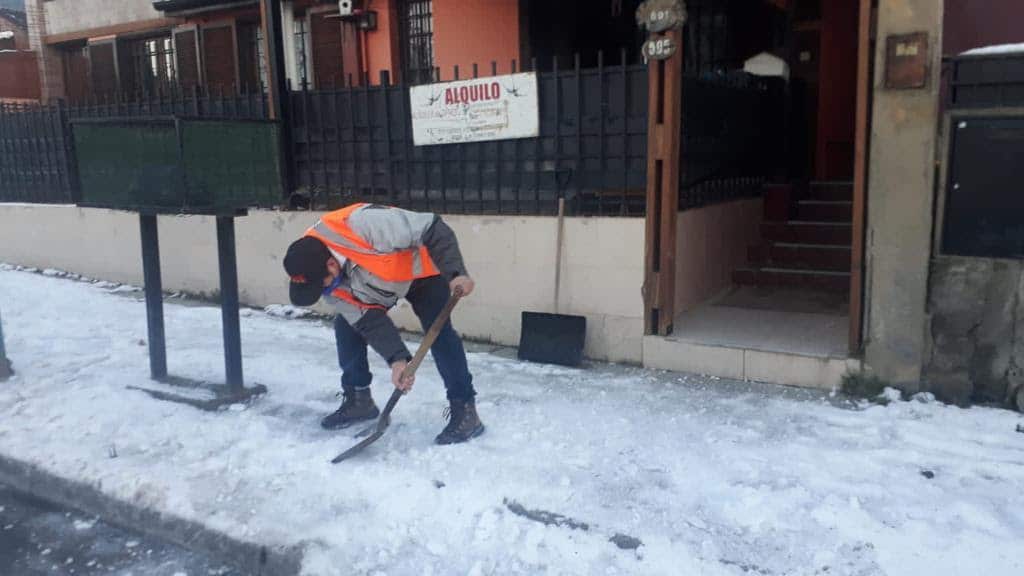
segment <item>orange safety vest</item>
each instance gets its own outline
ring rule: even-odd
[[[348,223],[348,219],[354,211],[370,204],[360,203],[325,214],[316,225],[308,230],[305,235],[317,238],[332,250],[344,256],[379,278],[391,282],[404,282],[439,275],[439,271],[431,259],[426,247],[413,248],[389,253],[382,253],[373,248],[371,244],[352,230]]]

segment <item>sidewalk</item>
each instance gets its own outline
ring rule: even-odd
[[[125,387],[148,383],[145,312],[140,296],[114,287],[0,269],[0,295],[8,352],[19,373],[0,387],[0,458],[89,489],[142,513],[143,530],[168,519],[202,527],[283,559],[295,551],[303,573],[317,575],[649,574],[1010,575],[1024,573],[1024,436],[1013,431],[1022,418],[1014,412],[983,408],[964,409],[914,401],[877,406],[832,399],[814,392],[601,365],[584,371],[527,364],[485,352],[469,354],[487,434],[466,445],[438,447],[431,440],[443,426],[444,390],[431,362],[424,363],[414,391],[398,405],[389,433],[357,459],[334,466],[327,460],[352,443],[351,432],[323,432],[317,419],[335,408],[338,375],[332,332],[321,322],[283,319],[248,310],[241,319],[246,382],[265,384],[271,392],[253,404],[214,414],[156,400]],[[220,380],[224,376],[218,308],[166,303],[169,371],[190,378]],[[373,356],[378,403],[389,393],[388,369]]]

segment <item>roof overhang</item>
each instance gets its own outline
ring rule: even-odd
[[[258,0],[156,0],[152,3],[155,10],[163,12],[167,15],[180,16],[185,16],[210,12],[250,6],[258,4]]]

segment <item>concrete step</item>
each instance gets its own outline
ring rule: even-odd
[[[811,182],[808,187],[805,199],[810,200],[837,201],[852,201],[853,197],[853,186],[852,182]]]
[[[698,338],[684,340],[676,337],[644,336],[643,361],[645,367],[709,375],[731,379],[756,381],[829,390],[837,389],[841,386],[843,374],[861,369],[860,361],[837,354],[822,355],[771,349],[771,341],[767,347],[760,343],[751,346],[708,344]],[[781,318],[768,326],[789,325],[788,318]]]
[[[840,222],[848,223],[852,221],[852,201],[818,200],[802,200],[797,203],[796,216],[796,220],[809,221]]]
[[[849,289],[850,277],[849,272],[784,268],[769,268],[743,268],[733,271],[733,282],[740,285],[772,286],[812,288],[834,292],[842,292]]]
[[[748,260],[756,268],[769,267],[808,270],[849,271],[851,262],[851,249],[847,246],[813,245],[785,243],[776,243],[753,246],[748,249]]]
[[[786,222],[764,222],[761,227],[762,239],[767,242],[818,245],[833,245],[850,246],[852,236],[852,227],[850,223],[811,221],[790,221]]]

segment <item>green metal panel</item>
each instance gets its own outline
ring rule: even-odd
[[[196,206],[208,205],[216,211],[253,206],[268,206],[281,204],[282,195],[277,123],[251,121],[233,122],[197,120],[182,123],[183,156],[189,204]]]
[[[117,119],[75,121],[73,129],[81,188],[81,205],[157,213],[225,214],[241,212],[250,207],[280,205],[282,200],[279,131],[277,123],[266,121],[173,118]]]

